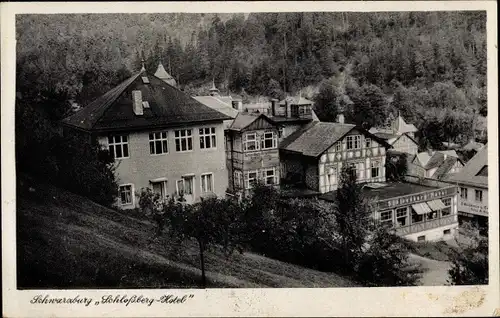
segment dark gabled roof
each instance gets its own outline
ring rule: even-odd
[[[237,131],[241,131],[248,127],[250,125],[257,120],[261,118],[269,123],[274,126],[277,124],[273,122],[273,121],[263,114],[251,113],[238,113],[238,114],[234,120],[229,128],[229,130]]]
[[[477,153],[476,153],[459,172],[450,176],[448,179],[449,181],[461,183],[466,184],[476,185],[484,187],[488,187],[488,176],[477,175],[484,167],[488,165],[488,150],[487,144]]]
[[[459,159],[455,157],[447,157],[438,168],[434,173],[431,178],[440,179],[441,179],[446,176],[446,175],[457,161],[459,161]]]
[[[134,75],[95,100],[76,113],[64,119],[62,124],[89,131],[99,131],[148,128],[181,125],[197,122],[226,120],[232,118],[206,106],[155,76],[143,71]],[[150,107],[144,109],[144,114],[139,116],[134,113],[133,108],[132,91],[139,89],[142,93],[142,100],[148,102]],[[145,83],[141,78],[145,76],[149,77],[149,83]]]
[[[326,122],[311,122],[310,124],[292,134],[283,140],[280,145],[280,149],[301,154],[305,156],[315,157],[319,156],[339,140],[343,138],[347,133],[356,128],[366,135],[382,143],[387,147],[391,147],[385,141],[368,132],[367,130],[352,124],[345,124]]]

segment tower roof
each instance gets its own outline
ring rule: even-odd
[[[175,80],[165,69],[161,62],[160,62],[156,71],[153,75],[161,79],[167,83],[173,86],[177,85]]]

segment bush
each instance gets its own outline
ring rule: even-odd
[[[118,189],[114,175],[114,162],[107,151],[103,151],[96,140],[91,140],[90,135],[73,133],[62,136],[58,121],[65,113],[64,108],[66,104],[67,93],[43,92],[40,98],[30,97],[30,99],[16,99],[16,158],[17,168],[21,172],[25,172],[64,188],[75,193],[86,196],[92,200],[110,207],[115,201]],[[48,111],[52,105],[56,109]]]

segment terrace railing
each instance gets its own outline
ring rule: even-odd
[[[413,224],[401,227],[395,228],[397,235],[406,235],[419,232],[444,226],[453,224],[458,223],[458,218],[457,214],[453,214],[432,220],[428,220]]]

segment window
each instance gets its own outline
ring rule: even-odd
[[[336,143],[335,146],[335,150],[336,152],[340,152],[341,150],[342,143],[340,141]]]
[[[370,148],[371,146],[371,139],[369,138],[365,138],[365,148]]]
[[[159,182],[152,182],[153,189],[153,193],[157,194],[159,195],[161,199],[165,199],[167,196],[167,181],[163,181]]]
[[[380,161],[373,160],[370,162],[371,168],[371,177],[374,178],[379,177],[380,175]]]
[[[176,130],[175,133],[175,137],[176,151],[179,152],[191,151],[193,149],[192,140],[192,130],[190,129],[186,129],[184,130]]]
[[[475,190],[475,201],[478,202],[482,202],[483,200],[483,194],[482,190]]]
[[[400,208],[396,209],[396,218],[398,226],[406,226],[408,222],[407,219],[408,212],[408,208],[406,207],[402,208]]]
[[[451,230],[449,229],[443,231],[443,235],[450,235],[451,234]]]
[[[249,133],[245,135],[244,144],[244,150],[247,151],[251,151],[256,150],[258,149],[258,145],[256,135],[255,133]]]
[[[355,149],[360,149],[361,147],[361,136],[359,135],[352,135],[346,137],[347,139],[347,148],[348,150]]]
[[[384,225],[386,225],[392,227],[392,210],[388,211],[386,211],[380,212],[380,222]]]
[[[214,192],[213,191],[213,175],[212,173],[208,173],[206,174],[202,174],[201,177],[201,187],[202,193]]]
[[[263,177],[266,185],[272,185],[276,183],[276,179],[275,168],[271,168],[273,169],[267,169],[263,170]]]
[[[467,188],[461,187],[460,190],[460,198],[466,200],[467,200],[468,190]]]
[[[242,172],[238,170],[235,170],[234,173],[234,184],[235,188],[242,188]]]
[[[420,215],[416,213],[413,209],[412,207],[412,215],[411,213],[412,219],[412,224],[423,222],[423,215]]]
[[[126,135],[118,135],[114,136],[108,136],[109,151],[112,157],[116,159],[125,158],[129,157],[128,144],[128,136]]]
[[[150,133],[149,136],[150,154],[163,154],[168,152],[167,137],[167,132],[157,132],[153,133]]]
[[[451,207],[447,207],[441,210],[441,217],[447,216],[451,214]]]
[[[212,127],[208,128],[203,128],[199,129],[200,147],[202,149],[216,148],[216,138],[215,127]]]
[[[301,106],[299,107],[299,111],[300,115],[308,115],[312,113],[311,108],[311,106],[307,105],[303,106]]]
[[[193,179],[195,179],[191,176],[186,176],[188,177],[183,177],[182,179],[177,181],[177,194],[180,195],[180,194],[187,195],[192,195],[193,193]]]
[[[262,149],[269,149],[276,148],[277,146],[277,141],[276,134],[273,132],[266,132],[263,137],[262,144]]]
[[[247,171],[245,175],[245,187],[246,189],[250,189],[257,180],[257,171]]]
[[[132,200],[132,185],[123,185],[119,187],[120,199],[120,204],[123,205],[128,205],[133,203]]]
[[[442,203],[446,206],[451,206],[451,198],[445,198],[441,199]]]
[[[418,242],[422,242],[425,241],[425,236],[418,236],[417,240]]]
[[[294,117],[298,117],[299,113],[299,106],[297,105],[291,105],[291,116]]]
[[[436,211],[432,211],[432,212],[426,214],[426,220],[432,220],[437,218],[438,216]]]

